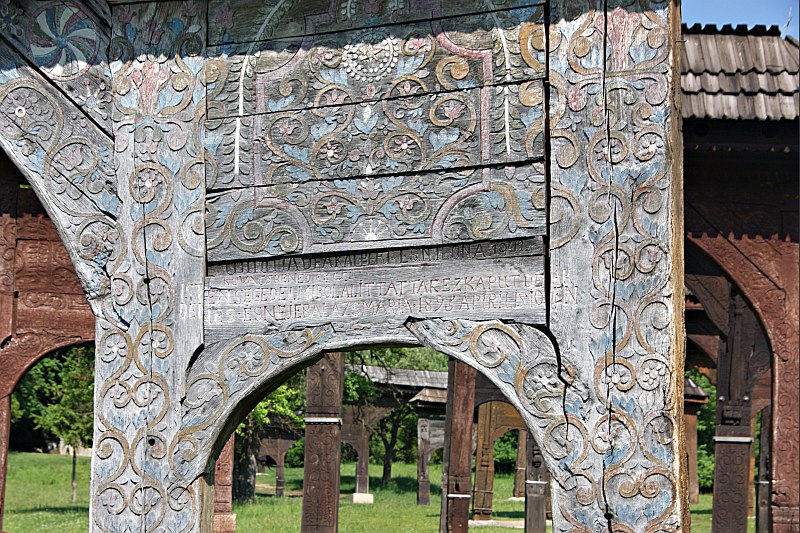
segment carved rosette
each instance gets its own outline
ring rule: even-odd
[[[551,327],[560,348],[561,364],[555,375],[569,383],[564,398],[564,413],[573,428],[558,428],[543,441],[544,452],[553,453],[552,444],[565,442],[567,430],[575,436],[568,440],[582,442],[579,474],[555,491],[555,511],[573,528],[637,531],[673,531],[680,527],[682,504],[679,495],[677,397],[681,353],[678,321],[681,275],[672,259],[680,252],[681,229],[674,206],[675,197],[669,146],[673,132],[672,81],[675,57],[671,47],[671,15],[668,2],[639,0],[603,10],[601,2],[594,2],[595,10],[576,10],[569,2],[554,3],[549,40],[551,91],[551,267],[553,275]],[[560,456],[573,458],[565,449]]]

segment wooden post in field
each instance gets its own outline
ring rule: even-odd
[[[468,527],[471,493],[472,441],[474,398],[476,371],[465,363],[451,359],[448,368],[448,380],[445,434],[445,443],[442,470],[442,498],[440,524],[440,533],[467,533]]]
[[[336,533],[338,529],[338,515],[340,476],[340,444],[344,366],[344,355],[340,352],[328,352],[323,358],[307,369],[307,391],[302,522],[301,533]]]

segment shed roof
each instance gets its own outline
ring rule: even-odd
[[[800,84],[798,80],[798,68],[800,64],[800,48],[797,40],[791,37],[782,38],[778,27],[755,26],[751,28],[743,25],[736,26],[726,25],[722,27],[697,24],[683,28],[684,42],[681,59],[682,77],[682,106],[684,118],[767,120],[796,119],[800,114]]]
[[[378,383],[386,383],[397,386],[416,388],[435,388],[446,389],[447,385],[447,372],[443,372],[394,368],[389,368],[378,366],[359,365],[350,367],[351,369],[362,373],[373,382]]]

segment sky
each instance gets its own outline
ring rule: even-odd
[[[795,37],[800,37],[798,21],[800,16],[797,0],[682,0],[682,14],[683,22],[690,25],[698,22],[704,24],[715,24],[720,27],[726,24],[745,24],[751,26],[759,24],[780,26],[783,34]],[[788,28],[784,26],[789,18],[791,10],[791,21]]]

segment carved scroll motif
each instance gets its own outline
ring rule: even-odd
[[[180,404],[189,360],[202,340],[202,263],[204,240],[202,219],[204,158],[202,101],[195,100],[204,80],[204,5],[176,2],[113,7],[111,54],[115,136],[114,157],[121,209],[119,223],[127,237],[114,268],[109,270],[112,286],[109,319],[98,319],[95,423],[91,530],[104,531],[177,529],[194,532],[199,526],[199,493],[195,479],[183,479],[169,454],[171,440],[180,426]]]
[[[677,411],[681,334],[678,326],[681,272],[672,259],[680,248],[681,225],[677,222],[670,147],[675,130],[670,99],[676,58],[670,46],[673,14],[666,2],[639,0],[603,11],[601,2],[592,2],[593,10],[577,10],[569,2],[554,3],[548,40],[552,92],[550,96],[552,152],[551,269],[555,282],[551,289],[551,328],[561,351],[560,377],[568,382],[563,414],[588,431],[581,458],[582,469],[578,488],[565,485],[554,494],[554,514],[574,528],[667,531],[679,529],[682,511],[676,462],[679,455]],[[544,437],[543,448],[547,456],[553,441],[560,442],[557,434]]]

